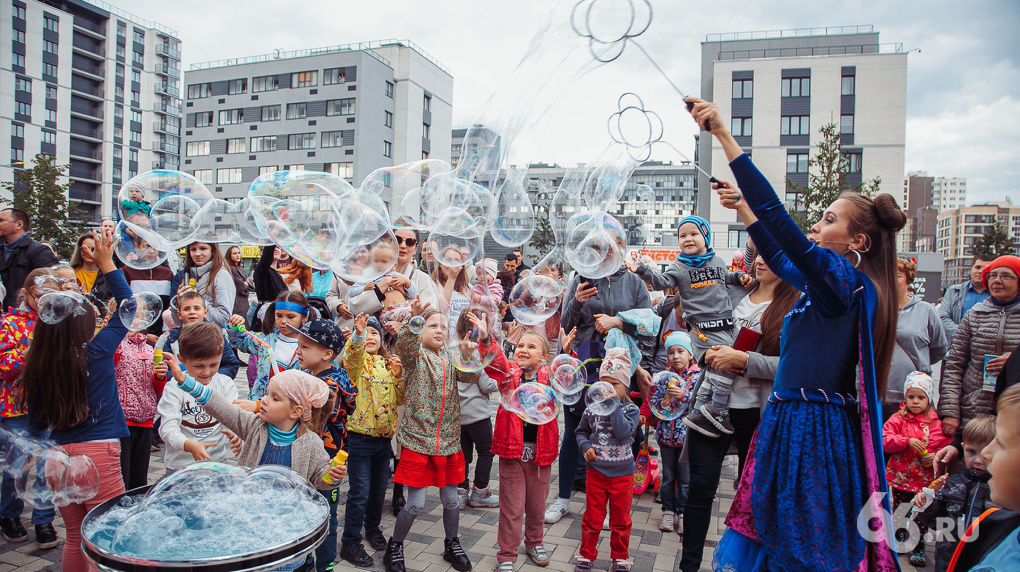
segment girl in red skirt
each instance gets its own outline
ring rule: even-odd
[[[403,450],[393,480],[407,488],[406,503],[398,515],[392,536],[388,543],[384,563],[387,572],[405,572],[403,543],[415,519],[424,510],[426,487],[440,487],[440,497],[443,507],[443,520],[446,538],[443,557],[457,571],[471,570],[471,562],[459,542],[459,502],[457,487],[464,479],[465,464],[460,442],[461,433],[458,382],[477,383],[479,375],[457,370],[445,351],[448,329],[447,317],[417,298],[411,304],[411,315],[425,318],[425,328],[419,336],[412,333],[407,323],[402,325],[398,334],[396,350],[402,364],[405,388],[405,409],[397,433],[397,439]]]

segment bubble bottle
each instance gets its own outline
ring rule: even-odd
[[[341,466],[346,464],[348,453],[343,450],[339,450],[330,463],[330,469]],[[329,470],[322,477],[323,482],[332,485],[339,484],[332,480]]]

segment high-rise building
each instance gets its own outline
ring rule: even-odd
[[[0,140],[11,141],[9,149],[0,149],[0,180],[13,180],[13,169],[25,168],[40,151],[56,157],[59,164],[69,164],[69,199],[79,202],[86,223],[95,223],[113,215],[115,197],[122,183],[139,173],[155,168],[178,169],[180,148],[180,107],[179,90],[181,43],[173,29],[145,20],[102,1],[13,0],[0,4],[0,28],[13,40],[0,46]]]
[[[905,140],[907,55],[901,44],[882,44],[873,26],[834,27],[710,34],[702,44],[701,97],[717,103],[723,115],[731,120],[731,131],[788,206],[796,206],[798,197],[787,188],[787,179],[802,187],[809,183],[808,161],[817,150],[822,125],[832,123],[838,124],[844,156],[849,168],[848,181],[852,186],[876,177],[882,180],[881,190],[896,194],[903,175]],[[718,245],[724,243],[720,238],[743,228],[732,211],[720,206],[713,192],[699,195],[697,213],[711,221]],[[702,136],[699,142],[700,166],[721,178],[730,178],[725,155],[712,137]],[[707,177],[700,175],[700,187],[709,189]]]
[[[966,206],[967,193],[966,178],[956,178],[938,177],[933,179],[933,202],[936,209],[940,212],[961,207]]]
[[[934,178],[929,176],[924,172],[912,172],[905,178],[903,195],[900,205],[907,216],[907,221],[905,226],[898,236],[899,241],[898,250],[918,252],[934,252],[938,210],[934,205]]]
[[[370,173],[381,167],[430,158],[449,160],[452,114],[453,79],[448,69],[411,41],[386,40],[253,56],[195,64],[185,74],[184,170],[205,183],[217,198],[235,201],[244,197],[251,182],[261,174],[278,170],[309,170],[331,172],[357,185]],[[403,192],[389,187],[381,194],[392,208],[399,203]]]
[[[937,223],[936,251],[945,255],[945,270],[943,274],[943,288],[962,281],[968,277],[973,257],[973,245],[996,224],[1000,225],[1011,237],[1015,247],[1014,254],[1020,253],[1020,207],[1013,204],[1008,198],[1003,202],[969,206],[944,211],[938,214]]]

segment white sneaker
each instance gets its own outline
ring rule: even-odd
[[[514,562],[501,562],[496,569],[495,572],[514,572]]]
[[[569,499],[557,498],[555,502],[548,508],[545,514],[545,522],[549,524],[555,524],[564,516],[570,514],[570,503]]]
[[[459,509],[463,510],[467,507],[469,500],[469,492],[466,490],[458,488]]]

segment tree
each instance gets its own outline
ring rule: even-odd
[[[552,249],[555,244],[555,235],[551,226],[548,216],[537,216],[535,230],[528,244],[529,248],[535,251],[535,260],[539,260],[547,254]]]
[[[73,219],[79,216],[78,203],[69,201],[67,195],[70,183],[61,184],[58,180],[66,176],[69,165],[56,165],[56,158],[44,153],[40,153],[35,156],[35,164],[31,169],[15,170],[13,182],[3,181],[0,185],[12,194],[13,200],[0,197],[0,203],[25,211],[31,222],[30,235],[34,240],[51,242],[61,258],[70,257],[80,232],[78,225]]]
[[[974,256],[987,260],[991,260],[1000,256],[1014,254],[1015,245],[1004,227],[997,222],[995,222],[990,229],[983,234],[973,246],[973,252]]]
[[[822,218],[824,211],[845,191],[855,191],[871,197],[879,191],[880,178],[865,180],[855,187],[851,187],[847,179],[851,167],[848,157],[843,154],[840,139],[839,126],[835,123],[829,123],[818,129],[822,136],[816,155],[807,161],[809,168],[813,168],[809,175],[809,184],[805,187],[800,186],[787,179],[788,191],[797,193],[797,200],[790,213],[800,228],[807,233],[812,225]]]

